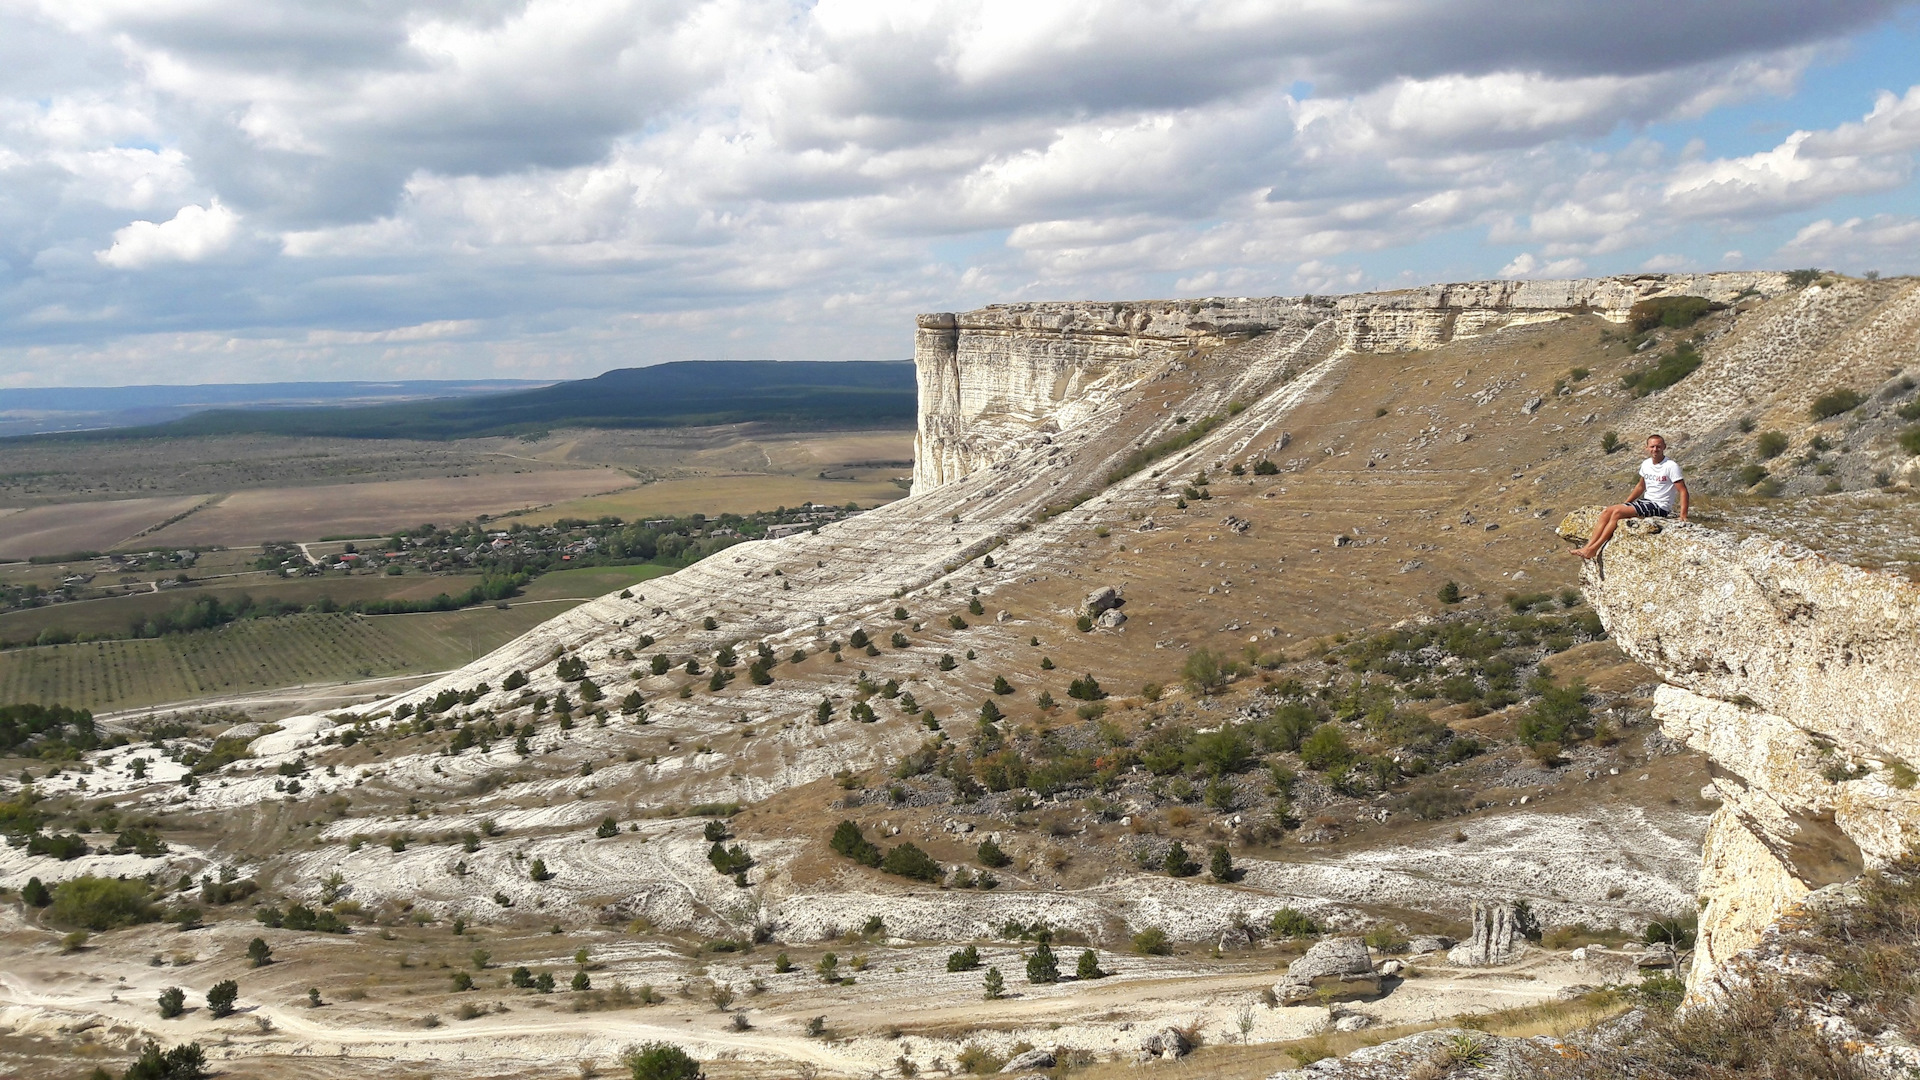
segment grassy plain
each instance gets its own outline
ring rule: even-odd
[[[538,577],[506,610],[485,606],[453,612],[367,617],[339,613],[305,614],[238,622],[213,630],[146,640],[124,640],[17,649],[0,653],[0,701],[57,703],[103,711],[290,686],[450,669],[483,654],[584,600],[671,572],[667,567],[642,565],[559,571]],[[440,591],[465,578],[420,578]]]
[[[309,540],[328,535],[374,536],[388,530],[430,522],[442,525],[616,490],[633,484],[631,477],[609,468],[585,468],[524,473],[239,491],[142,541],[175,548],[198,545],[255,543],[280,539]]]
[[[107,550],[179,514],[188,512],[206,500],[204,495],[110,500],[27,507],[0,517],[0,559],[23,559],[34,555],[55,554],[84,550]]]
[[[818,477],[742,474],[659,481],[612,493],[557,503],[538,512],[514,518],[529,524],[542,524],[569,517],[593,520],[610,514],[631,521],[701,512],[711,516],[727,512],[743,513],[811,502],[828,505],[843,505],[852,500],[866,509],[905,496],[907,491],[891,482],[892,473],[884,470],[841,470],[835,475],[853,475],[848,479],[822,479]]]

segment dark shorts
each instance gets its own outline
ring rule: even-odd
[[[1672,516],[1669,510],[1647,499],[1642,498],[1632,500],[1626,504],[1632,508],[1640,518],[1664,518]]]

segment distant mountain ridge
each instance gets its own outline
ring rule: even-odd
[[[481,380],[422,380],[244,383],[223,383],[184,385],[154,384],[105,387],[42,387],[12,388],[0,393],[0,437],[41,433],[82,431],[159,424],[218,407],[275,408],[321,405],[338,406],[501,393],[550,385],[552,380],[485,379]]]
[[[37,435],[43,439],[84,440],[255,434],[310,437],[444,439],[523,434],[559,427],[672,427],[754,422],[785,428],[906,428],[914,425],[918,386],[911,361],[684,361],[639,368],[615,369],[594,378],[513,390],[373,404],[209,409],[160,423]],[[150,388],[177,392],[196,388]]]

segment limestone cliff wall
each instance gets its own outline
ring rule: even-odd
[[[1256,352],[1268,368],[1248,374],[1268,379],[1298,372],[1331,355],[1435,348],[1455,339],[1588,313],[1623,322],[1635,301],[1662,295],[1700,295],[1724,302],[1750,289],[1769,296],[1786,288],[1778,272],[1704,275],[1651,275],[1577,280],[1476,282],[1334,297],[1217,298],[1099,303],[1029,303],[997,305],[968,312],[927,314],[918,317],[915,355],[921,389],[913,491],[922,493],[993,465],[1025,447],[1035,435],[1056,432],[1090,418],[1122,391],[1165,373],[1184,359],[1228,343],[1269,336],[1272,347]]]
[[[1621,649],[1666,679],[1656,696],[1655,715],[1667,733],[1708,756],[1722,806],[1711,823],[1703,857],[1701,935],[1692,976],[1696,984],[1732,955],[1755,944],[1762,930],[1805,893],[1884,863],[1920,840],[1920,797],[1911,763],[1920,762],[1920,588],[1902,578],[1834,562],[1805,549],[1767,538],[1738,539],[1694,524],[1627,522],[1599,559],[1584,569],[1584,590]],[[1570,539],[1587,536],[1596,508],[1572,514],[1560,529]]]

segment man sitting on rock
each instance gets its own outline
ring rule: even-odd
[[[1638,481],[1625,503],[1607,507],[1597,521],[1593,535],[1585,545],[1574,550],[1582,559],[1594,559],[1614,533],[1620,520],[1632,518],[1663,518],[1675,516],[1674,504],[1676,490],[1678,494],[1678,520],[1685,521],[1688,517],[1690,496],[1678,464],[1665,456],[1666,442],[1660,434],[1649,436],[1646,445],[1647,459],[1640,463]]]

